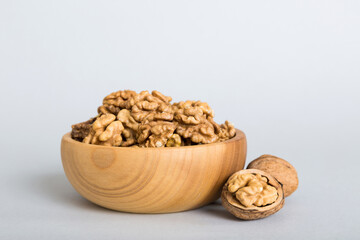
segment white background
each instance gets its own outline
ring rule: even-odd
[[[356,239],[360,234],[359,182],[360,112],[360,1],[132,1],[50,1],[0,0],[0,100],[1,104],[0,239],[7,239],[237,239]],[[284,208],[279,213],[262,220],[247,222],[236,220],[217,203],[201,209],[175,214],[151,215],[132,214],[110,211],[91,204],[78,195],[68,182],[63,172],[60,156],[60,142],[62,135],[70,130],[70,125],[85,120],[94,115],[104,96],[119,89],[158,90],[173,97],[175,101],[190,99],[206,101],[215,111],[217,122],[229,120],[246,133],[248,140],[248,162],[262,154],[268,153],[285,158],[297,168],[300,181],[299,189],[286,200]]]

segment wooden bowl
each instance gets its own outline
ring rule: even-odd
[[[237,130],[234,138],[220,143],[168,148],[149,148],[111,147],[87,144],[76,141],[71,138],[70,133],[64,134],[61,144],[61,154],[64,170],[68,179],[75,189],[84,197],[90,201],[106,208],[120,211],[138,213],[164,213],[184,211],[200,207],[210,203],[219,198],[222,187],[230,175],[237,171],[243,169],[246,156],[246,137],[242,131]]]

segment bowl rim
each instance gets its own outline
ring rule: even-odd
[[[119,147],[107,146],[91,144],[87,144],[82,142],[80,142],[71,138],[71,132],[68,132],[62,136],[62,142],[64,141],[68,142],[72,144],[85,146],[85,145],[91,148],[113,149],[131,149],[135,151],[139,151],[139,149],[144,150],[166,150],[164,151],[171,150],[180,149],[197,148],[201,148],[215,146],[223,144],[227,144],[233,142],[238,141],[241,139],[245,138],[245,136],[244,132],[238,129],[235,129],[236,133],[234,137],[225,141],[207,144],[194,145],[190,146],[170,147],[163,147],[159,148],[153,147],[142,148],[128,147]]]

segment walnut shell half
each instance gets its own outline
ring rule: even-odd
[[[230,177],[224,186],[221,194],[222,204],[228,211],[236,217],[245,220],[251,220],[263,218],[273,214],[280,210],[284,204],[284,194],[282,184],[269,174],[260,170],[254,169],[248,169],[246,170],[242,170],[235,173]]]
[[[266,154],[267,155],[263,155],[249,163],[246,169],[256,169],[264,171],[270,174],[278,180],[283,186],[285,198],[290,195],[298,188],[298,177],[296,169],[287,161],[278,157]]]

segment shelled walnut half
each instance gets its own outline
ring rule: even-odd
[[[273,214],[281,209],[284,203],[284,194],[281,183],[280,183],[273,177],[269,174],[260,170],[254,169],[249,169],[245,170],[242,170],[233,174],[228,180],[224,186],[221,194],[222,204],[229,212],[238,218],[245,220],[251,220],[263,218]]]

